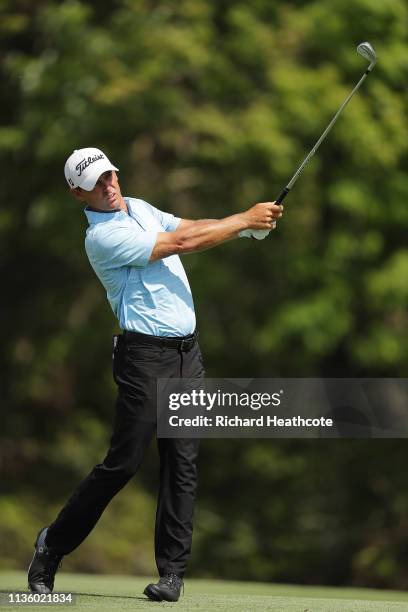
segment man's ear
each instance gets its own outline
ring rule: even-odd
[[[70,191],[73,197],[76,199],[80,201],[84,201],[84,199],[82,195],[82,191],[80,187],[75,187],[77,188],[70,188]]]

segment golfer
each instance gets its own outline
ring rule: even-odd
[[[29,590],[38,593],[52,593],[55,575],[63,556],[74,550],[92,530],[110,501],[137,471],[156,428],[156,378],[202,378],[205,372],[197,339],[196,321],[191,291],[179,255],[207,249],[242,235],[250,236],[253,231],[263,230],[262,236],[275,227],[276,221],[282,214],[282,207],[270,202],[256,204],[244,212],[218,220],[184,220],[159,210],[142,200],[122,196],[115,167],[101,150],[94,148],[75,150],[65,163],[65,176],[72,194],[78,201],[86,203],[85,213],[89,223],[86,235],[85,246],[90,263],[107,292],[107,297],[124,333],[114,337],[113,358],[113,374],[118,390],[113,431],[109,449],[103,461],[95,466],[74,492],[51,525],[40,530],[35,543],[35,552],[28,571]],[[155,555],[159,578],[157,584],[149,584],[144,591],[148,598],[157,601],[178,601],[191,548],[197,476],[196,464],[199,444],[198,439],[157,439],[160,462],[160,477],[155,530]]]

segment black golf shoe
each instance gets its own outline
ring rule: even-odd
[[[39,533],[34,545],[35,549],[35,553],[28,569],[28,587],[31,592],[38,593],[47,594],[52,592],[54,585],[54,581],[55,575],[61,563],[63,555],[56,552],[45,544],[45,540],[48,528],[44,527]]]
[[[181,588],[184,587],[182,578],[173,573],[163,575],[156,584],[151,583],[145,588],[144,593],[150,600],[157,601],[164,601],[175,602],[179,600]]]

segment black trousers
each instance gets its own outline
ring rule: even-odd
[[[137,471],[156,428],[156,378],[203,378],[204,371],[200,349],[197,342],[187,351],[184,347],[168,346],[152,343],[151,338],[138,335],[119,335],[113,355],[113,373],[118,389],[114,427],[109,449],[103,462],[95,466],[73,494],[49,528],[45,543],[64,554],[71,552],[85,539],[97,522],[109,502]],[[173,572],[183,577],[191,549],[193,525],[193,510],[196,493],[197,477],[196,459],[198,455],[199,439],[157,439],[160,462],[160,477],[155,530],[155,554],[157,567],[160,575]]]

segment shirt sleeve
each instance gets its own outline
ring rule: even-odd
[[[156,217],[163,228],[163,231],[170,232],[176,230],[181,220],[181,219],[169,213],[164,212],[156,208],[147,202],[143,201],[149,208],[154,216]]]
[[[87,238],[85,245],[91,263],[102,265],[107,268],[116,268],[124,266],[131,266],[143,268],[147,266],[154,246],[157,238],[157,231],[141,232],[132,231],[131,227],[119,225],[107,232],[99,232],[93,235],[91,239]]]

